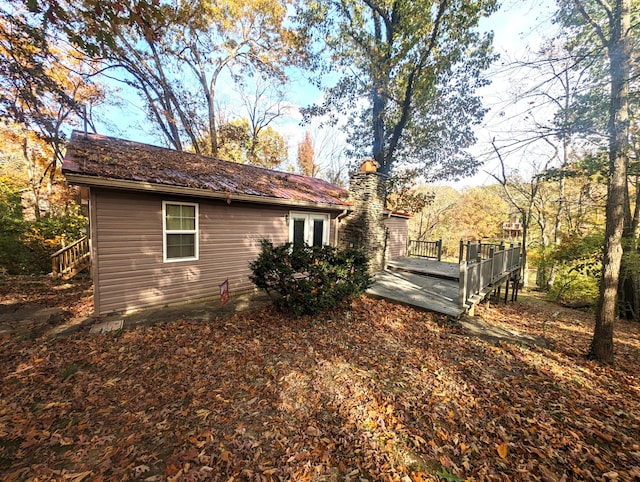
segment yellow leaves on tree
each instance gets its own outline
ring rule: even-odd
[[[313,177],[318,174],[319,167],[314,161],[315,156],[312,139],[310,133],[306,130],[304,138],[298,145],[297,154],[297,164],[302,175]]]

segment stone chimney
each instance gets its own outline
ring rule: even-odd
[[[370,259],[370,271],[375,272],[382,270],[385,264],[386,230],[384,223],[384,213],[386,198],[386,186],[387,176],[376,171],[375,161],[367,160],[362,165],[360,170],[351,176],[349,188],[349,200],[353,205],[353,210],[342,222],[339,233],[339,247],[363,247]]]

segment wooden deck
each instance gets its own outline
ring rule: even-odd
[[[376,274],[374,284],[367,290],[367,294],[432,311],[457,318],[466,310],[458,306],[458,299],[459,285],[457,281],[438,277],[395,270],[386,270]]]
[[[368,294],[458,318],[465,312],[473,312],[474,306],[492,292],[500,292],[500,287],[506,284],[505,295],[506,302],[510,283],[512,287],[512,300],[516,299],[520,268],[520,245],[493,245],[483,252],[481,243],[461,244],[460,263],[444,262],[436,259],[418,258],[402,258],[388,262],[385,270],[376,274],[373,285],[367,290]]]
[[[387,263],[387,268],[394,270],[398,270],[412,273],[440,278],[455,280],[459,280],[460,274],[460,268],[458,263],[447,262],[421,258],[401,258]]]

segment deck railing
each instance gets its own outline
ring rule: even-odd
[[[468,262],[473,262],[479,259],[489,259],[490,255],[491,249],[497,250],[504,249],[505,245],[504,243],[484,243],[481,241],[473,242],[460,240],[459,257],[459,261],[465,260]]]
[[[465,243],[461,242],[460,251],[459,303],[461,307],[466,305],[468,300],[475,296],[483,296],[487,293],[489,288],[507,279],[518,278],[521,266],[521,244],[511,244],[508,248],[504,243],[497,245],[491,245],[484,251],[480,242],[474,243],[469,242]]]
[[[70,245],[63,248],[51,255],[52,263],[52,276],[67,279],[72,277],[90,265],[90,245],[88,236],[84,236]]]
[[[408,244],[407,251],[409,257],[417,257],[437,260],[440,261],[442,257],[442,240],[432,241],[413,240],[409,240]]]

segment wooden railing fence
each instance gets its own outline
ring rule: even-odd
[[[51,255],[52,263],[52,276],[67,279],[71,278],[90,265],[90,245],[88,236],[84,236],[70,245],[63,248]]]
[[[408,242],[407,252],[409,257],[418,257],[437,260],[440,261],[442,257],[442,240],[432,241],[410,240]]]
[[[484,243],[480,241],[474,242],[460,240],[459,257],[459,261],[465,260],[468,262],[479,259],[489,259],[491,250],[499,250],[504,248],[505,244],[503,243]]]
[[[480,242],[461,242],[460,249],[459,306],[465,306],[474,296],[482,297],[494,286],[506,279],[519,279],[521,264],[521,244],[507,246],[503,243],[498,245],[493,244],[484,249]]]

